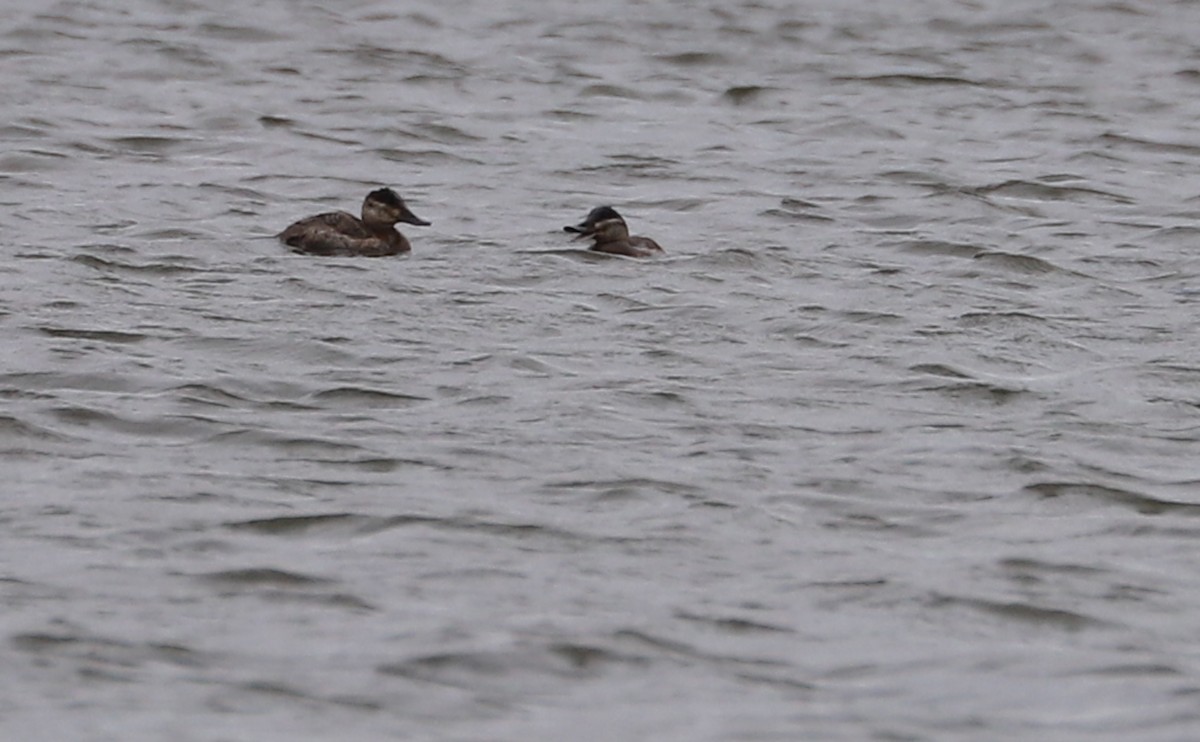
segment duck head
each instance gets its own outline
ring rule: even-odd
[[[622,217],[610,206],[601,206],[592,209],[584,220],[577,225],[564,227],[564,231],[575,234],[577,239],[588,237],[594,237],[599,241],[627,238],[628,232],[627,227]]]
[[[369,193],[364,200],[362,208],[362,220],[366,223],[393,225],[400,222],[421,226],[428,226],[432,223],[419,218],[409,209],[401,197],[389,188],[382,188]]]

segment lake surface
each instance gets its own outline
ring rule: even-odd
[[[0,269],[0,736],[6,739],[208,742],[282,740],[732,740],[1195,740],[1200,720],[1200,3],[1180,1],[608,2],[449,0],[437,3],[150,0],[9,3],[0,23],[0,224],[5,258]],[[302,215],[358,207],[368,189],[392,185],[432,227],[405,227],[413,254],[385,260],[291,255],[272,236]],[[651,262],[588,254],[560,228],[609,203],[669,253]]]

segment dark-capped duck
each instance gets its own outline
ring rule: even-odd
[[[427,227],[431,222],[419,218],[410,211],[401,197],[389,188],[382,188],[369,193],[362,202],[361,219],[342,211],[318,214],[296,222],[278,234],[278,238],[295,252],[323,256],[360,256],[375,257],[407,253],[412,249],[408,239],[393,227],[399,222]]]
[[[665,252],[661,246],[651,238],[640,236],[630,236],[625,220],[610,206],[600,206],[592,210],[583,221],[577,225],[564,227],[564,231],[576,234],[575,240],[590,237],[595,241],[589,249],[598,252],[641,258],[661,255]]]

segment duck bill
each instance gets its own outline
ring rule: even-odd
[[[581,239],[590,236],[594,231],[594,225],[588,224],[586,221],[576,226],[565,226],[563,230],[574,235],[574,239]]]
[[[399,221],[409,224],[420,226],[430,226],[431,222],[418,217],[405,206],[399,218]]]

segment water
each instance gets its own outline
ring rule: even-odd
[[[6,118],[0,127],[1,324],[0,509],[0,729],[7,740],[611,740],[1194,739],[1200,721],[1197,653],[1200,373],[1196,348],[1200,229],[1200,5],[1188,2],[956,2],[531,3],[454,0],[416,9],[383,2],[306,3],[140,0],[8,6],[0,40]],[[412,256],[367,261],[290,255],[270,237],[297,217],[357,205],[377,185],[393,185],[433,227],[408,229]],[[587,255],[559,230],[608,202],[670,253],[651,262]]]

